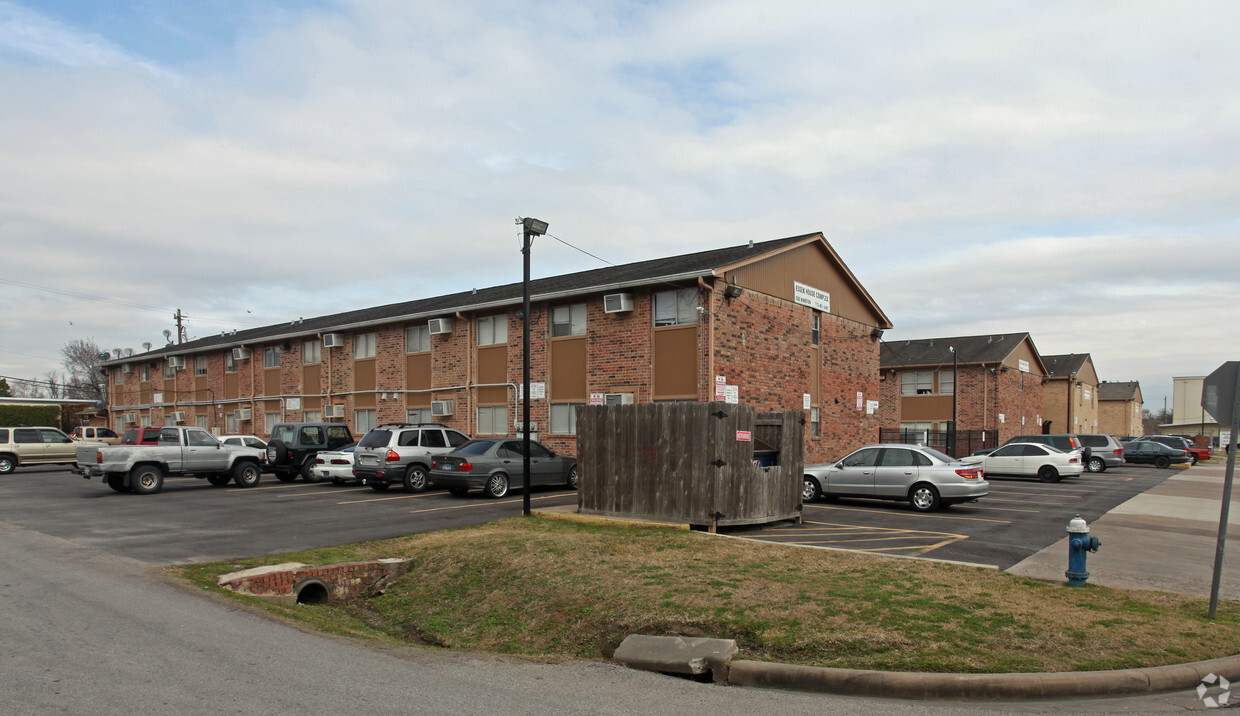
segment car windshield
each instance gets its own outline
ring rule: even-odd
[[[375,429],[367,433],[360,442],[359,446],[365,448],[372,448],[387,447],[391,438],[391,431],[384,429]]]
[[[494,445],[496,441],[490,440],[475,440],[467,443],[458,448],[455,452],[459,454],[476,455],[481,455],[485,453]]]
[[[958,461],[956,459],[932,448],[926,447],[921,447],[921,452],[940,461],[949,463]]]

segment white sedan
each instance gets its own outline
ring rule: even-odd
[[[332,483],[338,485],[358,480],[353,473],[355,443],[336,451],[320,451],[314,458],[313,473],[316,477],[330,479]]]
[[[1056,482],[1065,477],[1080,476],[1085,468],[1079,450],[1065,452],[1053,446],[1034,443],[1019,442],[1006,444],[986,455],[964,457],[962,461],[981,465],[988,476],[1002,475],[1011,476],[1036,477],[1045,482]]]

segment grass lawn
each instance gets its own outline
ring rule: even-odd
[[[1215,620],[1207,620],[1208,600],[1158,592],[1135,592],[1090,585],[1078,589],[980,568],[722,538],[696,532],[586,525],[535,518],[511,518],[480,526],[275,557],[168,568],[168,573],[316,629],[379,641],[550,659],[603,659],[630,633],[735,638],[743,658],[805,665],[934,672],[1001,672],[1093,670],[1174,664],[1240,653],[1240,604],[1222,602]],[[218,575],[244,568],[289,561],[329,564],[381,557],[412,557],[414,567],[381,595],[346,604],[286,605],[226,592],[215,586]]]

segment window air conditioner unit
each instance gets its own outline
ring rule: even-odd
[[[634,311],[633,294],[629,293],[604,294],[604,313],[612,313],[629,312]]]
[[[135,412],[126,412],[122,414],[122,421],[126,423],[132,423],[137,421],[137,416]]]
[[[185,411],[179,410],[171,413],[171,421],[174,423],[181,423],[185,422],[186,416]]]
[[[240,408],[234,410],[234,418],[238,420],[250,420],[252,415],[252,408]]]
[[[453,413],[453,400],[433,400],[431,403],[431,413],[432,417],[451,416]]]
[[[184,356],[169,356],[169,365],[175,370],[185,369],[186,364],[186,360]]]
[[[122,374],[129,374],[133,373],[133,366],[130,364],[124,364],[122,367]]]
[[[337,333],[328,333],[323,335],[323,347],[329,348],[344,347],[344,338],[343,334]]]
[[[324,412],[326,418],[345,418],[345,408],[344,404],[334,404],[325,407]]]
[[[232,349],[232,356],[234,360],[245,360],[250,358],[250,352],[247,348],[237,347]]]
[[[452,332],[453,327],[451,318],[438,318],[432,319],[428,322],[429,334],[434,335],[447,334]]]
[[[605,394],[605,405],[623,405],[634,404],[634,394],[630,392],[624,393],[613,393]]]

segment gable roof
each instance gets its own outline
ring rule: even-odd
[[[1047,369],[1047,377],[1051,379],[1064,379],[1078,374],[1090,359],[1090,354],[1065,354],[1049,356],[1043,356],[1043,361]]]
[[[1113,400],[1130,401],[1138,399],[1139,391],[1139,382],[1135,381],[1124,382],[1114,381],[1103,381],[1098,387],[1097,392],[1099,401]]]
[[[255,328],[231,331],[123,357],[115,357],[100,364],[106,366],[173,355],[184,355],[222,347],[292,339],[326,332],[354,330],[402,321],[448,316],[458,312],[474,312],[520,305],[523,297],[522,281],[504,285],[344,312]],[[818,240],[838,260],[821,232],[618,265],[532,280],[530,284],[531,301],[536,302],[642,286],[680,282],[719,275],[718,268],[754,262],[792,247]],[[856,283],[857,291],[873,303],[860,284]]]
[[[953,360],[952,347],[955,351],[959,364],[1001,363],[1026,340],[1033,346],[1029,332],[909,340],[883,341],[880,348],[880,367],[887,368],[952,364]]]

